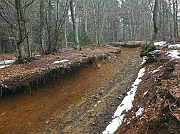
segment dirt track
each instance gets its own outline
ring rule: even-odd
[[[87,133],[98,134],[102,132],[108,124],[115,110],[135,78],[139,69],[141,61],[142,60],[139,56],[139,49],[123,49],[122,53],[115,58],[99,62],[100,66],[99,69],[92,65],[80,70],[79,72],[69,78],[63,79],[56,83],[49,85],[44,88],[39,90],[38,92],[34,91],[31,97],[29,94],[23,95],[17,95],[8,97],[0,100],[0,134],[9,134],[16,133],[20,134],[29,133],[70,133],[83,134]]]

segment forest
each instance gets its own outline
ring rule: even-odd
[[[0,30],[0,52],[16,52],[18,59],[28,58],[32,56],[32,51],[37,51],[41,53],[49,53],[61,48],[69,47],[71,48],[80,49],[81,47],[94,44],[98,46],[102,45],[106,43],[121,41],[125,42],[134,40],[139,41],[149,41],[153,36],[153,26],[157,26],[157,40],[175,40],[178,36],[179,30],[178,28],[180,24],[179,19],[179,5],[180,1],[176,0],[103,0],[30,0],[1,0],[0,5],[0,23],[1,21]],[[157,4],[157,8],[153,7]],[[153,12],[155,17],[153,19]]]
[[[35,134],[67,134],[156,134],[180,134],[180,16],[180,0],[0,0],[0,134],[24,134],[28,133]]]

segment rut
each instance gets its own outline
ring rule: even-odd
[[[142,59],[139,57],[140,48],[126,49],[128,48],[122,48],[122,53],[117,55],[113,57],[108,57],[108,60],[99,61],[94,65],[90,65],[86,67],[81,69],[77,72],[69,77],[61,79],[42,88],[37,91],[33,91],[31,95],[27,94],[18,94],[4,98],[0,100],[0,134],[42,134],[85,134],[98,134],[102,132],[109,123],[113,114],[117,107],[120,103],[128,90],[135,79],[139,70]]]
[[[46,128],[38,132],[39,133],[43,133],[48,134],[52,133],[63,134],[71,133],[76,134],[100,134],[106,127],[112,119],[113,114],[115,111],[117,107],[123,99],[131,85],[136,78],[139,70],[141,66],[142,58],[139,57],[139,51],[136,49],[125,49],[121,52],[123,53],[119,56],[118,55],[117,64],[118,68],[116,67],[110,69],[115,70],[116,70],[113,74],[112,73],[113,77],[107,81],[104,85],[95,90],[92,95],[82,99],[82,101],[77,105],[70,109],[60,117],[55,120],[51,121],[50,120],[46,126]],[[124,61],[121,59],[123,58],[127,59]],[[90,86],[88,90],[91,90]],[[106,77],[104,76],[99,76],[102,77]],[[124,57],[121,56],[123,55]]]

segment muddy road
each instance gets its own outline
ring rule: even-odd
[[[76,134],[98,134],[102,132],[109,123],[113,114],[117,107],[120,103],[128,90],[135,79],[139,70],[142,59],[139,57],[139,53],[140,49],[131,49],[123,48],[121,54],[117,55],[117,57],[112,57],[107,60],[101,61],[94,65],[90,65],[68,78],[65,78],[55,83],[52,83],[41,89],[37,91],[33,91],[31,95],[27,94],[18,94],[13,96],[9,96],[0,100],[0,134],[22,134],[47,133],[59,134],[63,133]]]

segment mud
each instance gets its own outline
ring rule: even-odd
[[[104,60],[93,65],[88,66],[80,70],[75,74],[70,77],[65,78],[58,81],[56,83],[50,84],[43,88],[32,92],[31,95],[27,94],[18,94],[14,96],[9,96],[0,100],[0,134],[21,134],[28,133],[26,134],[41,133],[56,133],[61,134],[65,133],[86,134],[98,134],[102,132],[109,123],[114,112],[117,107],[120,103],[136,77],[140,67],[140,64],[142,60],[139,56],[140,48],[131,49],[123,48],[122,53],[112,58],[112,57],[107,60]]]

